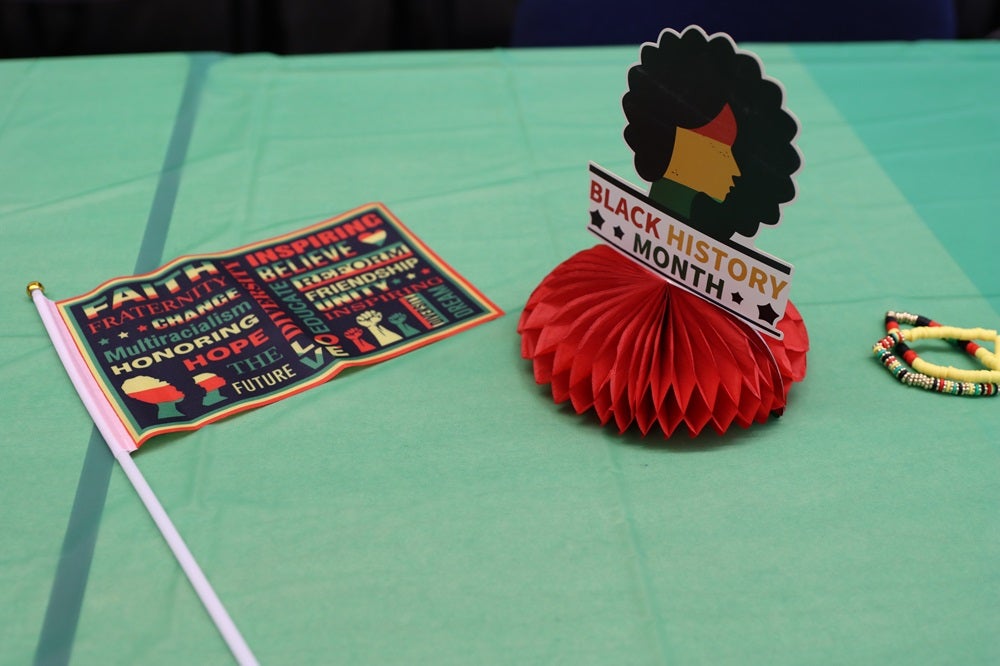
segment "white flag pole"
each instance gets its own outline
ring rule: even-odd
[[[136,446],[107,402],[82,359],[69,347],[68,334],[60,319],[54,303],[44,295],[44,287],[37,281],[27,285],[27,293],[32,299],[60,359],[80,397],[113,454],[142,501],[238,663],[255,666],[258,662],[160,502],[129,454]]]

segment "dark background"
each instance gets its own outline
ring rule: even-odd
[[[596,4],[594,0],[578,3],[568,0],[545,3],[515,0],[0,0],[0,57],[20,57],[170,51],[268,52],[291,54],[357,51],[485,48],[546,43],[546,37],[511,42],[519,5],[534,5],[535,16],[564,16],[567,26],[551,25],[552,33],[566,39],[553,39],[551,43],[601,43],[592,36],[566,36],[569,24],[583,17],[579,6]],[[948,26],[946,37],[979,38],[1000,36],[1000,0],[930,0],[954,10],[954,26]],[[909,0],[883,19],[886,39],[922,36],[893,33],[893,22],[905,23],[919,0]],[[694,0],[692,4],[646,1],[660,13],[677,7],[683,13],[720,3]],[[815,12],[817,16],[852,5],[845,1],[796,11]],[[603,21],[621,11],[619,2],[607,2]],[[747,0],[739,11],[762,6]],[[774,38],[779,41],[798,41],[786,33]],[[867,0],[867,7],[885,5],[884,0]],[[616,43],[637,43],[647,38],[623,39]],[[736,40],[748,39],[731,30]],[[537,12],[538,4],[551,6]],[[802,40],[812,40],[803,32]]]

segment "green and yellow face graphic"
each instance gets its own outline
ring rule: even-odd
[[[734,184],[734,180],[741,172],[731,150],[736,138],[736,121],[727,103],[716,118],[704,126],[692,129],[677,128],[675,136],[674,146],[664,178],[706,195],[719,202],[725,201]]]

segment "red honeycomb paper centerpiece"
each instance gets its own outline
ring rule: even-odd
[[[802,317],[790,301],[778,328],[784,333],[783,341],[759,334],[748,325],[706,301],[674,285],[624,257],[603,244],[580,252],[556,267],[533,291],[519,321],[522,357],[532,360],[536,382],[550,385],[555,403],[570,402],[578,414],[593,409],[603,425],[613,420],[621,433],[635,423],[644,435],[657,425],[667,438],[683,425],[693,437],[709,426],[721,435],[734,423],[744,427],[783,412],[791,384],[805,377],[808,336]]]

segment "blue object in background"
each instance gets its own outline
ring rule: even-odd
[[[751,3],[734,0],[710,0],[695,2],[667,2],[652,0],[621,0],[611,3],[600,0],[586,0],[568,5],[560,0],[523,0],[518,7],[512,34],[512,46],[552,46],[632,44],[655,40],[662,28],[668,27],[680,30],[689,25],[701,25],[708,33],[727,32],[737,41],[825,42],[844,41],[951,39],[957,36],[955,8],[951,0],[844,0],[817,5],[809,3],[790,3],[767,0]]]

